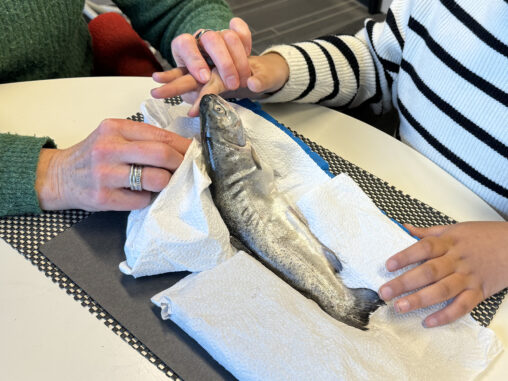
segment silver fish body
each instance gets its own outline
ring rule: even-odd
[[[310,230],[304,218],[287,197],[277,191],[273,178],[273,171],[262,163],[245,135],[241,120],[235,111],[227,102],[217,95],[205,95],[200,104],[201,130],[203,147],[207,170],[212,181],[211,191],[215,203],[231,234],[255,256],[275,273],[306,296],[314,300],[323,310],[336,319],[351,326],[365,330],[368,323],[370,314],[383,304],[375,291],[363,288],[351,289],[345,286],[337,274],[341,269],[341,264],[337,257],[316,238]]]

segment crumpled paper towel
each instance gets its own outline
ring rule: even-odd
[[[490,329],[482,327],[468,315],[451,324],[439,328],[425,329],[421,324],[424,317],[442,306],[435,306],[401,315],[394,312],[392,303],[379,308],[371,317],[368,331],[362,331],[337,321],[320,309],[318,305],[295,290],[248,254],[241,252],[211,270],[188,276],[172,287],[154,296],[151,301],[162,308],[162,318],[172,320],[197,341],[220,363],[240,380],[286,380],[299,379],[340,380],[470,380],[479,375],[502,350],[502,346]],[[384,215],[348,176],[340,175],[316,187],[299,199],[298,206],[307,219],[314,234],[340,257],[344,267],[341,276],[349,286],[376,289],[394,276],[385,270],[383,262],[394,253],[416,241]]]
[[[204,175],[205,169],[200,144],[195,139],[191,144],[180,167],[174,174],[169,184],[155,199],[149,207],[130,213],[128,220],[125,248],[127,260],[120,264],[120,271],[136,277],[175,271],[199,271],[211,268],[236,253],[230,243],[230,236],[227,228],[214,204],[208,188],[211,182],[209,177]]]
[[[402,315],[396,314],[391,303],[377,310],[371,317],[369,331],[364,332],[340,323],[329,316],[314,303],[289,286],[256,260],[242,252],[235,254],[226,238],[227,230],[214,210],[207,186],[209,180],[204,172],[197,138],[191,146],[181,166],[175,173],[168,187],[144,210],[132,212],[129,217],[126,247],[127,258],[122,270],[137,276],[180,269],[203,272],[190,275],[169,289],[153,297],[152,301],[161,307],[164,318],[170,318],[196,340],[218,361],[239,379],[386,379],[472,379],[503,349],[491,330],[480,326],[468,315],[445,327],[424,330],[421,320],[438,306]],[[394,275],[386,272],[384,265],[386,258],[413,243],[414,239],[384,215],[349,177],[343,175],[330,179],[290,137],[263,118],[239,106],[235,106],[243,120],[246,131],[260,158],[270,164],[274,170],[277,187],[294,200],[318,238],[338,255],[345,268],[341,275],[347,285],[354,287],[369,287],[375,290]],[[145,121],[190,137],[199,137],[199,119],[186,117],[189,105],[169,106],[160,101],[150,100],[142,105]]]
[[[181,165],[174,173],[169,184],[155,199],[150,205],[143,209],[131,212],[128,217],[127,234],[124,249],[127,259],[118,266],[123,273],[137,277],[176,271],[200,271],[209,269],[233,255],[236,250],[230,244],[228,231],[213,203],[208,187],[210,180],[205,168],[200,146],[200,118],[190,118],[186,116],[190,107],[188,104],[170,105],[161,100],[149,99],[142,104],[141,109],[146,122],[194,139]],[[296,200],[315,186],[330,179],[309,156],[286,134],[264,118],[241,106],[233,105],[240,115],[246,132],[259,157],[273,168],[278,189]]]

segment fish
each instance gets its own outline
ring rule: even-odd
[[[367,288],[347,288],[340,277],[342,264],[338,257],[312,233],[305,218],[290,199],[276,188],[274,172],[267,164],[261,161],[246,134],[240,117],[233,107],[225,100],[218,95],[210,94],[202,97],[200,104],[201,137],[206,169],[211,180],[210,190],[213,200],[233,239],[234,246],[247,252],[255,257],[273,272],[305,296],[313,300],[327,313],[338,321],[361,330],[367,330],[370,314],[384,303],[376,292]]]

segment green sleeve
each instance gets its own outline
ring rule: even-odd
[[[143,38],[151,43],[167,59],[174,64],[171,52],[171,41],[177,36],[183,33],[193,33],[200,28],[221,30],[228,28],[229,22],[233,15],[226,1],[222,0],[114,0],[118,6],[130,19],[134,28]]]
[[[8,215],[33,214],[37,214],[41,213],[37,195],[35,189],[35,181],[37,165],[41,148],[56,148],[53,140],[47,137],[40,138],[36,137],[16,135],[12,134],[0,133],[0,217]]]

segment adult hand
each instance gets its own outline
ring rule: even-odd
[[[178,67],[186,67],[194,78],[202,84],[206,83],[210,80],[211,70],[207,63],[203,54],[211,59],[229,90],[234,90],[241,86],[245,86],[250,73],[247,57],[251,54],[252,42],[251,33],[247,24],[241,18],[233,18],[230,22],[230,29],[220,31],[206,30],[197,41],[194,35],[183,34],[175,38],[172,42],[172,53]],[[153,77],[157,82],[164,83],[162,79],[164,73],[154,73]],[[196,34],[204,30],[197,30]]]
[[[173,97],[179,95],[188,103],[193,104],[188,114],[190,116],[197,116],[199,111],[199,103],[203,95],[208,94],[221,94],[225,92],[224,96],[229,97],[240,97],[257,98],[265,96],[265,93],[277,91],[285,84],[289,77],[289,68],[284,58],[278,54],[274,53],[270,53],[262,56],[251,56],[248,60],[252,75],[247,80],[246,86],[232,92],[227,92],[228,89],[215,68],[213,69],[210,81],[203,85],[194,78],[186,68],[178,68],[162,73],[158,80],[165,85],[158,88],[153,89],[151,93],[154,98],[162,98]]]
[[[172,173],[178,168],[191,141],[178,135],[151,125],[122,119],[106,119],[83,141],[67,149],[42,149],[37,167],[35,187],[41,208],[45,210],[71,209],[76,208],[91,211],[118,210],[132,210],[142,208],[149,204],[152,192],[159,192],[168,184]],[[144,166],[141,179],[143,191],[130,191],[129,186],[130,167],[132,163]]]
[[[419,265],[381,286],[379,293],[384,300],[388,301],[400,295],[420,289],[397,300],[394,305],[396,311],[402,313],[422,308],[453,299],[449,304],[440,310],[426,317],[423,323],[425,327],[434,327],[449,323],[468,313],[480,302],[508,286],[508,222],[466,222],[453,225],[418,228],[406,225],[412,234],[423,239],[413,245],[389,258],[386,263],[386,268],[390,271],[396,271],[409,265],[424,261]]]

